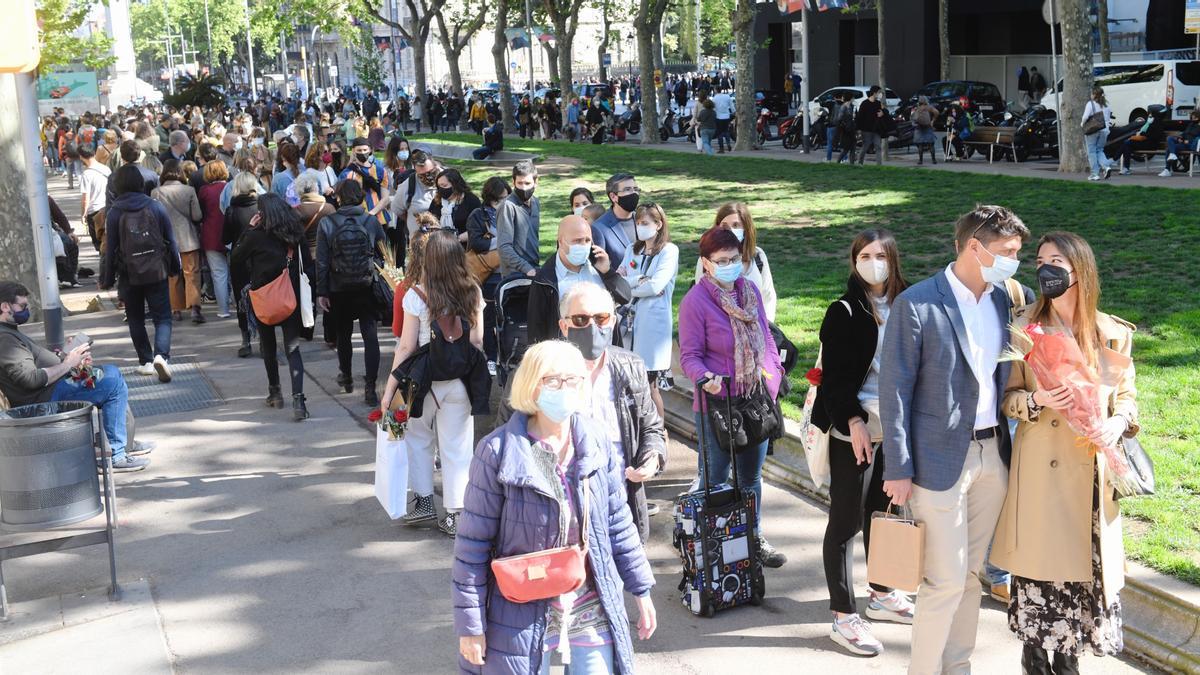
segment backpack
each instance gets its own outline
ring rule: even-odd
[[[841,132],[845,134],[853,134],[857,131],[854,112],[850,110],[843,110],[843,113],[838,123],[838,127]]]
[[[138,210],[122,213],[119,222],[121,261],[125,280],[132,285],[147,285],[163,281],[168,277],[166,263],[167,243],[157,219],[150,206]]]
[[[929,109],[925,107],[917,108],[912,121],[920,128],[925,129],[932,127],[932,121]]]
[[[366,288],[371,285],[374,274],[374,250],[372,245],[371,236],[363,222],[355,218],[340,217],[336,214],[331,217],[335,226],[331,242],[331,277],[340,289]]]
[[[434,382],[460,379],[469,376],[472,366],[472,352],[475,348],[469,341],[469,324],[464,318],[445,315],[430,320],[430,340],[427,346],[429,356],[428,371],[429,379]],[[428,298],[424,291],[414,285],[412,289],[428,307]]]

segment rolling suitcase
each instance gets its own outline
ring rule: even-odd
[[[674,506],[675,525],[673,541],[682,561],[682,577],[679,587],[682,602],[693,614],[713,617],[716,612],[746,604],[759,605],[765,595],[765,580],[758,554],[757,505],[754,492],[739,489],[736,461],[732,463],[732,483],[709,487],[707,462],[703,462],[702,486],[698,491],[679,495]],[[696,396],[700,397],[702,413],[708,415],[708,398],[703,390],[701,381],[696,383]],[[732,419],[730,398],[726,397],[727,419]],[[704,434],[700,433],[700,452],[704,452]]]

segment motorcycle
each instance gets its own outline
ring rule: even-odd
[[[1021,163],[1033,156],[1048,156],[1057,158],[1059,154],[1057,125],[1059,125],[1055,111],[1047,111],[1042,105],[1033,105],[1024,114],[1014,117],[1013,122],[1017,129],[1014,139],[1015,159]]]
[[[615,123],[617,127],[625,130],[630,134],[639,134],[641,130],[641,120],[642,120],[640,107],[635,106],[628,109],[618,117]]]
[[[665,143],[671,138],[685,137],[694,142],[695,138],[694,131],[690,129],[690,125],[687,120],[677,117],[675,111],[669,109],[664,116],[659,131],[660,140]]]
[[[826,131],[830,122],[830,112],[826,107],[819,105],[815,105],[810,108],[810,121],[807,147],[814,149],[824,146],[826,141]],[[797,130],[795,123],[790,128],[798,131],[802,133],[802,123]],[[787,147],[787,142],[785,138],[785,147]]]
[[[779,115],[768,108],[760,108],[759,116],[756,121],[756,138],[758,146],[764,145],[766,141],[779,139],[782,135],[782,129],[778,130],[779,136],[772,135],[771,130],[771,125],[775,123],[778,129],[778,125]]]
[[[792,117],[782,122],[779,126],[779,131],[784,149],[795,149],[803,144],[804,138],[804,133],[803,129],[804,125],[803,111],[801,109]]]

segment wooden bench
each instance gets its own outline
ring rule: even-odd
[[[1151,171],[1149,160],[1155,155],[1162,154],[1164,158],[1164,167],[1166,166],[1167,146],[1166,138],[1173,137],[1179,137],[1182,132],[1174,131],[1168,131],[1165,134],[1163,143],[1157,148],[1149,149],[1132,150],[1130,155],[1135,155],[1139,157],[1146,158],[1144,164],[1147,171]],[[1189,157],[1192,159],[1188,163],[1188,176],[1192,178],[1197,161],[1195,156],[1200,154],[1200,152],[1189,150],[1177,150],[1176,154],[1181,160],[1185,157]]]
[[[962,141],[963,145],[974,146],[984,146],[988,147],[989,164],[994,161],[994,152],[997,147],[1009,150],[1011,158],[1017,163],[1015,141],[1017,127],[977,126],[972,130],[969,138]]]

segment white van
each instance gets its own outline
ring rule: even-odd
[[[1147,114],[1147,107],[1156,104],[1165,105],[1170,111],[1170,122],[1186,122],[1196,105],[1200,90],[1200,60],[1146,60],[1103,63],[1094,65],[1094,85],[1102,87],[1116,124],[1123,125]],[[1054,92],[1047,92],[1040,103],[1050,110],[1055,110]],[[1061,93],[1063,84],[1060,79],[1058,86]]]

